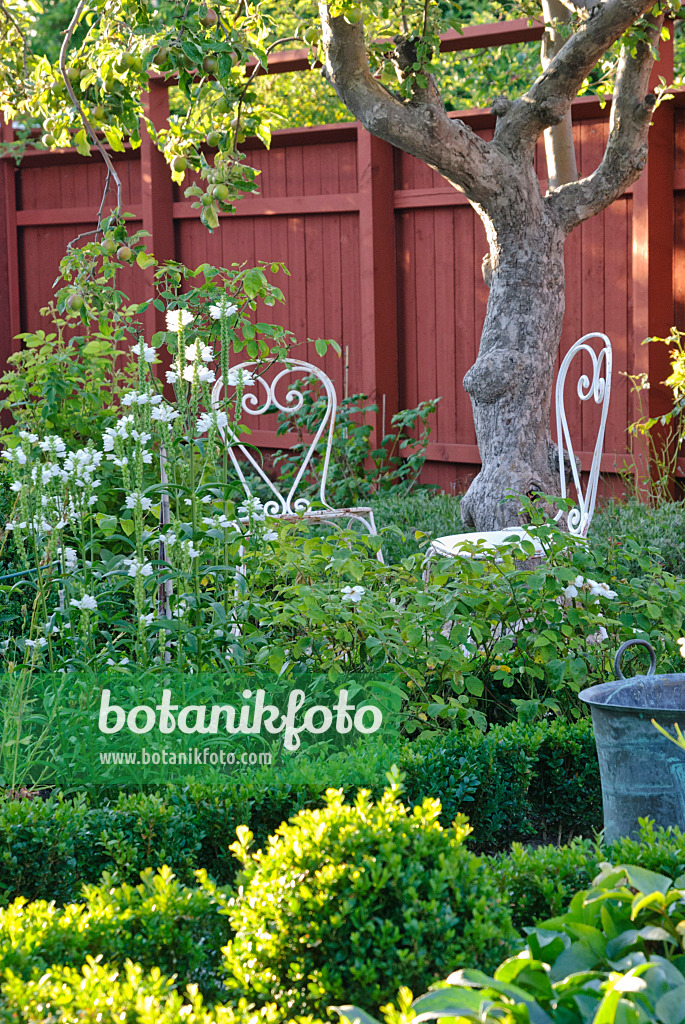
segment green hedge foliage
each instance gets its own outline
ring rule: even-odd
[[[171,787],[159,793],[120,794],[110,799],[49,797],[48,801],[7,799],[0,803],[0,902],[6,903],[17,896],[66,902],[80,897],[82,882],[97,882],[106,870],[119,882],[136,882],[142,870],[169,864],[183,883],[193,884],[193,870],[203,866],[220,885],[231,885],[240,866],[229,849],[240,825],[248,826],[261,846],[280,824],[302,809],[323,806],[320,763],[298,761],[250,778],[237,779],[220,788],[205,786]],[[350,794],[364,786],[378,799],[386,786],[386,772],[396,763],[404,776],[403,800],[412,805],[429,795],[442,802],[441,823],[448,826],[458,813],[466,813],[475,832],[468,845],[475,851],[493,852],[530,837],[556,841],[601,827],[601,799],[594,741],[589,721],[569,724],[561,720],[532,726],[512,725],[494,728],[485,736],[474,730],[455,732],[444,738],[407,743],[400,750],[367,744],[354,755],[336,756],[326,761],[327,783]]]
[[[242,864],[238,893],[227,908],[235,934],[226,951],[233,992],[259,1005],[275,1001],[285,1013],[309,1013],[325,1017],[326,1007],[355,991],[366,1008],[379,1007],[392,998],[395,979],[401,977],[415,989],[437,981],[453,964],[477,961],[494,967],[504,953],[517,949],[519,939],[486,863],[463,846],[469,830],[462,815],[446,830],[439,823],[440,804],[428,797],[412,810],[399,800],[397,789],[391,786],[374,805],[367,791],[360,791],[353,804],[345,803],[341,791],[329,790],[324,808],[302,812],[278,830],[264,849],[251,854],[252,833],[243,828],[234,849]]]

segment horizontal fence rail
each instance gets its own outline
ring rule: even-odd
[[[380,407],[370,420],[377,437],[388,429],[393,412],[439,396],[422,480],[461,491],[478,470],[479,461],[470,402],[461,381],[475,359],[488,297],[480,265],[487,248],[483,226],[463,195],[425,165],[369,134],[357,122],[275,131],[270,151],[254,138],[243,145],[249,163],[259,169],[260,194],[239,201],[235,214],[221,215],[219,228],[210,235],[182,191],[171,183],[168,167],[145,133],[140,149],[111,154],[123,182],[123,208],[133,214],[132,229],[144,228],[156,258],[220,265],[263,260],[286,263],[292,275],[278,282],[287,298],[284,307],[259,310],[260,319],[278,319],[301,340],[296,356],[320,363],[307,338],[335,338],[342,346],[350,370],[330,349],[323,362],[340,395],[364,392]],[[621,477],[647,465],[648,451],[642,440],[629,451],[627,428],[641,413],[626,376],[645,373],[650,383],[643,414],[660,415],[668,409],[668,393],[662,384],[669,372],[667,347],[641,344],[647,336],[667,336],[672,325],[685,325],[685,95],[679,94],[655,111],[647,168],[640,179],[607,210],[580,226],[568,239],[566,251],[567,297],[560,358],[581,334],[601,330],[612,339],[615,370],[602,466],[607,494],[620,488]],[[96,223],[106,171],[100,161],[71,151],[28,151],[18,168],[9,156],[0,160],[0,228],[5,244],[0,256],[0,368],[18,347],[17,335],[43,326],[38,310],[48,302],[67,242]],[[587,96],[573,102],[573,127],[580,175],[588,175],[600,162],[608,134],[609,110]],[[522,20],[473,26],[442,36],[441,49],[450,52],[540,40],[543,26]],[[596,411],[577,408],[568,418],[583,470],[589,469],[596,428]],[[151,75],[147,106],[152,121],[161,128],[169,115],[167,83],[162,75]],[[272,54],[267,73],[285,73],[310,67],[308,50]],[[125,267],[120,288],[138,301],[150,295],[151,274]],[[488,110],[454,112],[485,140],[492,137],[495,120]],[[272,429],[259,429],[253,439],[265,448],[285,447]],[[162,328],[163,316],[151,306],[146,315],[149,333]],[[543,146],[536,155],[542,190],[546,188]],[[656,69],[665,76],[671,55],[667,52]],[[685,478],[685,460],[679,460],[677,475]],[[3,139],[12,138],[11,128],[3,126]]]

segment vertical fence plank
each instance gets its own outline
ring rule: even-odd
[[[173,217],[173,188],[169,169],[164,158],[153,142],[147,130],[143,129],[141,136],[141,154],[140,158],[142,226],[151,236],[145,240],[148,249],[161,261],[175,258],[174,222]],[[165,80],[151,78],[149,85],[149,91],[145,98],[145,108],[149,118],[156,128],[164,127],[169,115],[168,90]],[[145,326],[148,342],[154,333],[165,329],[165,313],[150,305],[145,315]],[[154,270],[145,271],[147,286],[152,294]]]
[[[361,328],[361,358],[363,391],[374,397],[379,408],[372,443],[378,443],[393,414],[398,411],[399,401],[397,307],[397,280],[394,209],[394,159],[392,147],[359,126],[357,141],[358,188],[360,199],[359,228],[359,297]]]
[[[12,157],[6,156],[0,162],[0,217],[2,221],[2,235],[3,243],[0,247],[0,307],[3,311],[0,321],[0,371],[4,371],[9,356],[20,348],[15,338],[21,331],[21,315],[19,273],[19,254],[17,220],[16,166]],[[2,127],[1,136],[3,142],[13,141],[14,135],[12,127],[0,121]]]
[[[649,136],[649,154],[646,167],[633,190],[633,238],[632,261],[633,315],[633,373],[646,373],[649,381],[646,403],[649,417],[658,417],[671,408],[670,393],[662,383],[669,374],[668,350],[664,345],[641,345],[646,338],[668,336],[672,323],[673,308],[674,204],[674,116],[673,103],[662,103],[655,113]],[[671,82],[673,74],[673,26],[671,22],[669,40],[661,42],[659,62],[655,66],[650,84],[654,89],[660,76]],[[643,464],[653,477],[658,467],[651,458],[646,440],[638,437],[635,447],[638,465]],[[631,412],[633,420],[638,418],[637,402],[634,395]],[[656,445],[664,447],[665,433],[655,436]]]

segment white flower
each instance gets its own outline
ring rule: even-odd
[[[226,415],[223,411],[214,411],[210,413],[204,413],[199,416],[196,427],[197,433],[202,434],[208,431],[213,427],[221,431],[228,425],[228,419]]]
[[[600,625],[598,630],[594,633],[587,636],[587,642],[590,644],[597,644],[601,643],[608,638],[608,632],[604,626]]]
[[[128,567],[127,574],[130,578],[135,578],[139,576],[143,577],[147,577],[151,575],[153,570],[153,565],[149,562],[141,562],[135,557],[131,558],[126,558],[123,560],[123,564]]]
[[[572,599],[578,596],[578,590],[575,585],[571,584],[564,589],[563,592],[564,597],[568,599]]]
[[[144,511],[148,511],[152,506],[152,500],[149,498],[142,495],[138,492],[133,492],[132,494],[126,497],[125,504],[126,508],[131,509],[135,509],[139,507]]]
[[[214,382],[216,378],[215,371],[204,367],[198,368],[198,379],[200,383],[210,384]]]
[[[36,443],[39,439],[38,435],[24,430],[19,431],[19,437],[23,440],[27,440],[30,444]]]
[[[271,530],[266,530],[263,535],[263,540],[266,542],[270,542],[278,540],[278,535],[277,531]]]
[[[20,448],[14,448],[16,449],[4,450],[2,453],[2,457],[11,462],[15,462],[19,465],[25,465],[27,462],[27,457],[24,451]]]
[[[189,558],[193,558],[200,557],[201,551],[194,546],[194,544],[192,540],[181,541],[181,549]]]
[[[227,317],[233,315],[238,309],[237,305],[229,302],[223,296],[220,303],[221,304],[213,304],[209,306],[209,314],[213,319],[218,320],[223,316]]]
[[[145,626],[150,625],[154,621],[156,617],[154,613],[149,613],[147,614],[141,614],[139,617],[139,624]]]
[[[50,455],[54,458],[64,458],[66,455],[66,447],[65,443],[59,436],[51,435],[39,442],[39,446],[43,452]]]
[[[177,382],[179,378],[178,373],[172,370],[167,370],[165,376],[166,374],[166,380],[168,384],[173,384]]]
[[[358,586],[350,587],[352,586],[346,586],[341,589],[342,596],[343,594],[342,600],[354,603],[359,603],[362,597],[365,592],[365,588]]]
[[[227,385],[231,387],[237,387],[240,382],[244,388],[255,382],[256,376],[252,372],[242,369],[229,369],[227,376]]]
[[[152,347],[146,346],[142,338],[131,346],[131,352],[135,355],[143,358],[146,363],[151,363],[155,361],[156,357],[156,350]]]
[[[11,490],[18,493],[22,488],[22,483],[19,481],[14,481],[10,486]]]
[[[93,611],[97,610],[97,600],[92,595],[85,595],[79,600],[71,598],[70,605],[82,611]]]
[[[214,357],[214,353],[211,347],[196,340],[194,344],[188,345],[185,349],[185,358],[190,362],[195,362],[199,357],[201,361],[207,363],[213,361]]]
[[[151,413],[151,419],[159,422],[171,424],[174,420],[180,416],[180,412],[172,408],[172,406],[166,403],[163,403],[154,408]]]
[[[167,330],[171,332],[178,332],[181,326],[186,326],[193,322],[193,315],[187,310],[180,310],[168,310],[166,314],[166,322]]]
[[[76,550],[70,547],[66,547],[63,549],[59,549],[57,554],[62,554],[64,558],[65,566],[67,570],[72,570],[76,568],[78,561]]]
[[[243,504],[238,507],[237,512],[240,517],[258,521],[262,521],[265,517],[262,511],[263,505],[260,499],[254,495],[250,495]]]
[[[121,667],[126,665],[130,663],[130,658],[124,657],[117,663],[111,658],[107,658],[106,665],[114,667],[116,666]]]
[[[34,640],[29,639],[25,640],[25,645],[32,648],[37,646],[38,647],[43,647],[47,645],[47,638],[41,637]]]
[[[590,595],[596,597],[604,597],[608,599],[613,599],[617,597],[617,593],[609,588],[608,584],[602,582],[598,582],[588,579],[587,582],[590,587]]]

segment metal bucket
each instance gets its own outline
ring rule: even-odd
[[[585,689],[578,695],[591,709],[602,787],[605,840],[610,842],[621,836],[635,836],[639,833],[638,818],[650,817],[660,826],[677,826],[685,832],[685,752],[661,734],[652,723],[652,719],[673,733],[674,722],[685,728],[685,674],[656,674],[656,653],[648,642],[636,639],[625,642],[617,652],[614,663],[617,680]],[[644,646],[650,653],[650,667],[647,674],[626,679],[621,671],[621,659],[626,649],[634,645]]]

